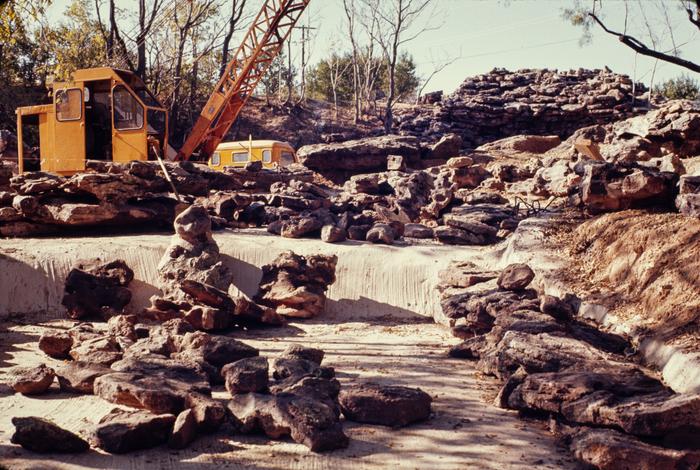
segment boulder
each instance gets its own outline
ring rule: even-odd
[[[115,409],[101,419],[95,427],[91,440],[92,445],[110,453],[121,454],[158,446],[167,442],[171,434],[176,418],[170,414],[155,415],[144,411],[131,411]]]
[[[255,357],[259,355],[259,351],[255,348],[233,338],[217,335],[211,335],[202,332],[186,333],[181,341],[179,352],[181,356],[199,357],[207,363],[219,370],[226,365],[245,358]]]
[[[434,236],[433,229],[422,224],[414,223],[409,223],[404,225],[404,237],[408,238],[425,239],[432,239]]]
[[[191,410],[199,433],[211,433],[217,431],[224,423],[228,417],[228,410],[222,403],[206,395],[195,393],[190,393],[185,400],[187,409]]]
[[[396,386],[385,386],[373,383],[367,383],[344,388],[340,391],[339,402],[343,415],[351,421],[395,427],[401,427],[419,421],[425,420],[430,416],[432,399],[428,394],[419,389]]]
[[[356,174],[377,171],[383,171],[387,169],[387,157],[391,155],[403,156],[408,164],[420,161],[420,146],[417,138],[398,136],[394,135],[368,138],[359,140],[353,140],[340,143],[311,145],[300,148],[297,153],[299,160],[305,167],[325,175],[342,174]]]
[[[347,447],[349,440],[343,431],[342,426],[333,408],[322,401],[307,396],[285,393],[278,395],[263,395],[254,393],[235,396],[229,403],[229,409],[241,424],[241,428],[243,433],[258,432],[263,432],[272,439],[279,439],[288,435],[296,442],[304,445],[314,452],[318,452]]]
[[[120,361],[112,365],[114,372],[97,377],[94,382],[94,393],[107,401],[122,405],[145,409],[157,414],[162,413],[179,414],[186,406],[187,396],[192,393],[210,394],[209,378],[202,369],[193,364],[186,364],[175,360],[157,356],[145,356],[137,359],[131,358]]]
[[[133,272],[122,259],[102,265],[85,266],[81,265],[71,270],[68,275],[65,282],[65,293],[61,304],[67,308],[69,318],[78,319],[88,316],[98,316],[107,319],[122,312],[124,308],[131,300],[132,295],[128,287],[134,276]]]
[[[347,237],[345,230],[335,225],[325,225],[321,231],[321,238],[323,242],[330,243],[337,243],[345,241]]]
[[[40,338],[38,344],[39,349],[52,358],[61,359],[66,359],[70,358],[70,351],[73,345],[73,339],[69,333],[62,331],[49,331],[43,333]]]
[[[297,344],[292,344],[285,349],[282,354],[283,357],[287,357],[304,359],[312,362],[320,366],[325,355],[324,351],[320,349],[308,347]]]
[[[476,150],[488,153],[491,152],[516,152],[538,154],[543,154],[561,144],[561,140],[559,136],[555,135],[517,135],[482,145]]]
[[[78,361],[72,361],[57,369],[56,374],[61,391],[68,393],[90,394],[94,394],[94,383],[95,379],[103,375],[113,372],[111,368],[101,365]]]
[[[500,288],[511,291],[519,291],[527,288],[534,278],[535,274],[530,267],[525,264],[511,264],[502,271],[498,278],[497,283]]]
[[[34,367],[23,367],[19,366],[13,368],[8,371],[9,379],[9,385],[18,393],[25,395],[37,395],[46,393],[54,381],[55,373],[53,369],[44,364]]]
[[[221,374],[224,379],[227,391],[232,395],[255,392],[256,393],[261,393],[266,391],[268,387],[269,375],[269,365],[267,359],[263,357],[254,357],[239,360],[235,362],[228,364],[222,368]]]
[[[105,336],[97,336],[83,341],[74,346],[70,351],[70,355],[75,361],[79,361],[107,366],[119,360],[123,357],[123,353],[118,343],[114,338]]]
[[[326,297],[325,293],[330,285],[335,282],[336,256],[316,255],[304,257],[289,251],[280,254],[271,264],[262,267],[263,274],[258,292],[254,298],[256,302],[275,309],[278,314],[291,317],[308,318],[321,314],[325,305]]]
[[[449,159],[458,156],[463,143],[462,138],[456,134],[453,133],[445,135],[431,147],[431,159]]]
[[[174,423],[172,432],[168,440],[168,446],[174,449],[184,449],[197,438],[197,424],[194,413],[192,409],[187,409],[180,413],[177,417]]]
[[[377,244],[381,244],[392,245],[396,238],[396,234],[390,225],[386,224],[375,224],[367,233],[366,237],[367,241]]]
[[[568,438],[570,450],[578,460],[602,470],[635,469],[641,470],[682,469],[697,468],[700,464],[700,452],[692,450],[676,450],[648,444],[633,437],[612,429],[597,429],[584,427],[571,434]]]
[[[89,448],[89,443],[79,436],[73,433],[63,429],[52,422],[43,418],[37,417],[16,417],[12,419],[12,423],[15,427],[15,431],[11,438],[12,443],[20,445],[24,448],[33,452],[42,453],[56,453],[61,454],[86,452]]]

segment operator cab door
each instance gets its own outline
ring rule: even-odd
[[[52,152],[47,152],[47,160],[42,163],[42,170],[63,174],[70,174],[85,170],[85,134],[83,89],[75,87],[57,88],[54,93],[55,118],[54,123],[54,148]]]
[[[118,83],[112,90],[112,113],[113,117],[112,132],[112,161],[124,163],[135,160],[147,160],[148,156],[147,145],[147,137],[145,129],[145,110],[143,105],[131,92],[127,87]]]

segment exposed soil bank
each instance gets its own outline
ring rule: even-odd
[[[218,232],[214,235],[224,259],[234,274],[233,287],[250,296],[254,295],[261,277],[260,266],[271,262],[281,251],[292,250],[300,255],[319,254],[334,254],[338,255],[337,282],[328,290],[327,318],[357,318],[390,316],[400,318],[419,316],[433,318],[442,323],[442,315],[436,290],[437,273],[455,259],[467,259],[476,255],[484,248],[442,246],[430,244],[406,247],[377,245],[350,241],[340,244],[327,244],[317,240],[280,238],[259,230]],[[157,265],[170,240],[168,235],[137,235],[116,237],[10,240],[0,241],[0,317],[9,314],[37,314],[41,320],[64,318],[61,302],[65,278],[70,269],[80,260],[99,258],[103,260],[124,259],[135,272],[135,279],[131,286],[134,296],[130,308],[133,312],[149,305],[148,299],[159,291]]]

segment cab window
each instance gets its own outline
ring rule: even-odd
[[[142,128],[144,121],[144,111],[143,107],[133,95],[122,85],[118,85],[113,89],[114,117],[114,125],[117,130],[133,130]]]
[[[287,166],[292,164],[295,162],[294,158],[294,154],[290,152],[282,152],[280,159],[280,166]]]
[[[57,121],[67,121],[80,120],[82,117],[82,93],[80,89],[65,89],[57,91],[55,97],[56,115]]]
[[[262,159],[263,163],[271,163],[272,161],[272,151],[268,149],[266,150],[264,150],[262,154]]]
[[[221,162],[221,157],[220,153],[216,152],[212,154],[211,161],[211,165],[215,166],[219,166]]]
[[[249,161],[249,156],[248,152],[242,152],[240,153],[234,153],[233,156],[233,161],[236,163],[245,163]]]

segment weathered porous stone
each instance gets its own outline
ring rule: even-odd
[[[307,257],[300,256],[288,251],[281,254],[270,264],[262,267],[263,274],[258,292],[254,298],[256,302],[275,309],[278,314],[291,317],[308,318],[316,316],[323,312],[326,298],[325,293],[328,287],[335,282],[335,270],[337,262],[337,256],[316,255]]]
[[[235,362],[228,364],[222,368],[221,374],[224,379],[227,391],[232,395],[255,392],[260,393],[264,392],[268,389],[269,373],[269,365],[267,359],[263,357],[253,357],[239,360]]]
[[[61,303],[67,308],[69,318],[78,319],[89,316],[100,316],[105,319],[121,313],[124,308],[131,300],[132,295],[128,287],[134,276],[133,272],[122,259],[102,265],[90,266],[79,266],[70,271],[65,281],[65,293]]]
[[[513,291],[519,291],[527,288],[534,278],[535,274],[530,267],[525,264],[511,264],[502,271],[497,281],[498,286],[503,289]]]
[[[15,367],[9,370],[8,374],[9,378],[9,385],[18,393],[25,395],[39,395],[47,392],[54,380],[55,376],[54,370],[43,363],[35,367]]]
[[[16,417],[12,419],[12,423],[15,427],[15,431],[11,438],[12,443],[20,445],[24,448],[33,452],[42,453],[80,453],[89,450],[89,443],[79,436],[73,433],[63,429],[52,422],[43,418],[37,417]]]
[[[95,379],[103,375],[113,372],[111,368],[101,365],[78,361],[72,361],[57,369],[56,374],[61,391],[69,393],[94,394],[94,383]]]
[[[425,420],[430,416],[432,399],[428,394],[419,389],[395,386],[385,386],[373,383],[367,383],[344,388],[340,392],[339,399],[340,407],[345,417],[350,420],[365,423],[397,427],[405,426],[414,422]]]
[[[170,414],[155,415],[144,411],[131,411],[115,409],[101,419],[96,426],[91,439],[93,445],[110,453],[122,454],[158,446],[167,442],[171,434],[176,417]]]

